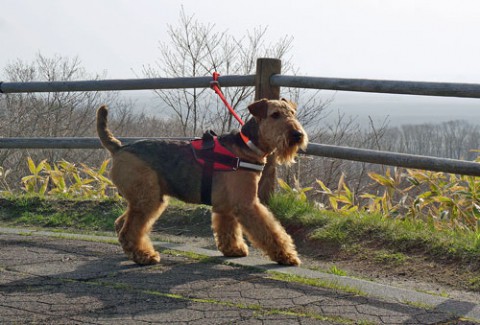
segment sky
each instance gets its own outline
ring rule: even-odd
[[[194,15],[201,22],[214,23],[219,31],[227,30],[231,34],[239,36],[258,26],[268,27],[268,39],[273,42],[287,35],[293,37],[291,59],[302,75],[326,77],[430,81],[480,83],[480,1],[469,0],[274,0],[211,1],[207,0],[162,1],[156,0],[0,0],[0,78],[4,67],[18,59],[28,62],[32,61],[37,53],[48,56],[78,57],[87,71],[93,74],[105,73],[106,77],[114,79],[136,78],[141,73],[143,65],[153,64],[159,57],[159,42],[168,40],[167,31],[168,25],[177,25],[182,5],[187,15]],[[480,100],[370,94],[324,91],[324,97],[335,96],[330,108],[350,114],[369,114],[379,119],[388,115],[393,124],[401,120],[407,122],[463,118],[480,121]]]

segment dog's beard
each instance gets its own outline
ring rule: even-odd
[[[291,138],[287,135],[284,136],[279,143],[275,152],[276,154],[278,164],[283,164],[289,166],[293,163],[296,163],[295,159],[298,153],[298,149],[306,150],[308,142],[308,138],[305,132],[303,132],[304,135],[301,142],[293,142]]]

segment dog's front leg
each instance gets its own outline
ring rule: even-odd
[[[257,247],[263,250],[272,260],[284,265],[300,265],[301,263],[294,245],[292,238],[286,232],[282,225],[278,222],[270,211],[256,199],[250,204],[237,206],[234,213],[237,219],[241,224],[251,242]]]
[[[228,213],[224,213],[212,212],[212,229],[214,233],[215,240],[218,250],[228,257],[243,257],[248,255],[248,247],[244,240],[241,226],[233,215]]]

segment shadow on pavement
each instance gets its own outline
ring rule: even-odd
[[[12,235],[0,235],[0,316],[3,321],[48,322],[77,323],[81,322],[126,323],[134,321],[155,322],[167,322],[174,320],[178,322],[211,324],[252,320],[277,320],[294,324],[307,322],[329,324],[343,319],[368,321],[387,324],[395,323],[428,324],[455,320],[457,318],[436,309],[430,310],[420,307],[345,293],[334,289],[326,289],[304,284],[274,280],[267,273],[251,268],[245,268],[205,260],[196,260],[181,256],[163,255],[160,265],[144,267],[138,266],[127,260],[118,246],[101,243]],[[473,304],[455,302],[454,308],[466,313]],[[267,268],[274,271],[278,267],[268,263]]]

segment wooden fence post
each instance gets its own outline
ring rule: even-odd
[[[270,84],[270,78],[272,75],[281,73],[281,59],[262,58],[258,58],[257,63],[255,85],[255,101],[263,98],[272,99],[280,99],[280,87],[275,87]],[[267,203],[275,189],[276,181],[276,158],[274,154],[267,157],[267,163],[261,177],[259,184],[258,195],[262,203]]]

